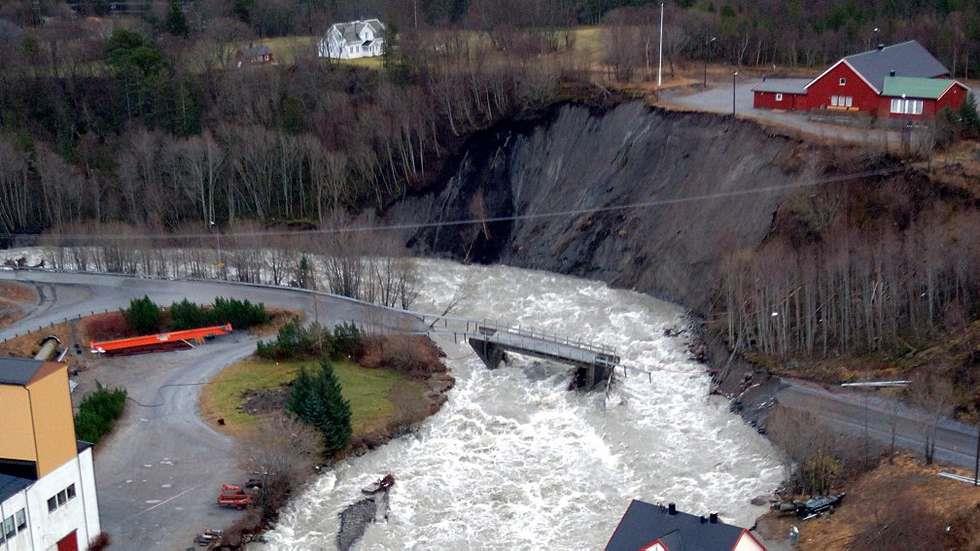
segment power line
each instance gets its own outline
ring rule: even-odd
[[[846,182],[860,178],[883,176],[905,171],[907,167],[903,166],[859,172],[806,182],[768,186],[707,194],[587,208],[482,218],[474,218],[432,222],[417,222],[376,226],[335,227],[311,230],[236,232],[218,234],[226,238],[236,238],[317,235],[426,229],[553,218],[629,210],[721,199],[786,190],[811,188],[829,184]],[[142,239],[208,239],[216,237],[214,233],[181,234],[171,233],[141,234],[133,236],[88,234],[64,234],[52,233],[47,236],[65,239],[133,240]],[[1,235],[8,238],[38,238],[38,234],[6,233]]]

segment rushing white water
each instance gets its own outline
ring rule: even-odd
[[[602,549],[631,498],[677,503],[680,509],[698,514],[718,510],[725,521],[749,526],[762,510],[749,504],[752,497],[772,491],[783,476],[778,452],[728,410],[727,401],[707,397],[709,379],[702,366],[687,358],[684,339],[664,337],[664,329],[683,325],[681,308],[634,292],[611,289],[602,283],[507,267],[477,267],[427,260],[420,271],[426,275],[419,310],[440,311],[461,285],[470,290],[453,316],[507,320],[571,336],[591,338],[615,347],[629,367],[653,372],[652,378],[633,370],[625,380],[620,369],[609,400],[600,392],[567,392],[571,368],[516,357],[498,370],[488,371],[465,343],[441,342],[457,383],[443,409],[416,434],[402,438],[364,456],[346,461],[319,479],[287,508],[269,538],[270,549],[333,549],[338,512],[359,497],[359,489],[388,471],[395,474],[389,522],[371,526],[356,548],[366,550],[425,549]]]

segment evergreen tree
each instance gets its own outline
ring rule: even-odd
[[[124,316],[129,326],[135,331],[140,334],[148,334],[156,332],[160,328],[161,314],[160,308],[147,296],[142,297],[144,298],[131,300],[129,308],[124,311]]]
[[[316,287],[315,276],[313,266],[308,257],[304,255],[301,258],[298,265],[297,270],[296,284],[301,288],[308,289],[315,289]]]
[[[287,409],[303,421],[317,428],[323,436],[325,453],[331,454],[343,449],[349,441],[352,433],[350,403],[343,397],[339,383],[329,361],[324,359],[320,363],[320,369],[312,374],[303,368],[294,384],[287,403]]]
[[[957,116],[961,132],[965,137],[972,137],[980,135],[980,113],[978,115],[976,99],[973,93],[969,93],[957,111]]]
[[[171,0],[169,10],[164,25],[167,32],[173,35],[178,36],[187,37],[189,33],[189,27],[182,8],[182,4],[181,0]]]

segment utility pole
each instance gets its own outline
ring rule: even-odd
[[[736,78],[738,75],[738,71],[733,71],[732,88],[732,108],[733,106],[732,113],[734,118],[736,114]]]
[[[704,60],[704,73],[703,88],[707,89],[707,69],[708,59],[710,55],[712,43],[716,41],[716,37],[712,36],[706,43],[705,53]]]
[[[658,56],[658,73],[657,84],[658,88],[662,86],[662,74],[663,40],[664,5],[664,1],[662,0],[660,8],[660,28]]]

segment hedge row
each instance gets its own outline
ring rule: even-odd
[[[110,432],[116,420],[122,415],[125,405],[127,394],[126,390],[121,388],[111,389],[100,385],[96,391],[84,398],[80,405],[75,419],[76,437],[81,440],[96,444],[104,436]]]

